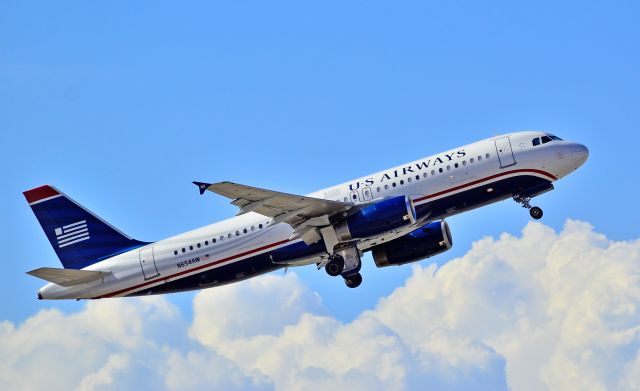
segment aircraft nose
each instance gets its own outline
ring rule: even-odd
[[[572,149],[572,155],[573,157],[577,167],[581,166],[587,159],[589,155],[589,151],[587,147],[581,144],[576,144]]]

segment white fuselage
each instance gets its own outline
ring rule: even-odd
[[[539,132],[520,132],[487,139],[398,166],[309,194],[310,197],[353,203],[368,203],[396,195],[409,195],[417,208],[428,204],[433,206],[428,215],[423,215],[415,224],[358,242],[358,248],[364,252],[383,239],[388,241],[412,231],[426,222],[444,218],[491,202],[495,202],[512,196],[515,190],[491,196],[494,184],[509,185],[509,179],[525,177],[532,181],[540,180],[552,182],[567,175],[584,163],[588,153],[585,147],[576,143],[558,140],[534,146],[531,140],[547,134]],[[300,238],[290,239],[294,230],[286,223],[273,224],[273,219],[251,212],[177,235],[113,257],[89,266],[85,270],[108,271],[109,275],[100,281],[65,288],[51,283],[42,288],[39,293],[44,299],[90,298],[113,297],[150,293],[172,292],[214,286],[247,278],[283,266],[275,265],[259,270],[247,260],[262,256],[280,248],[300,242]],[[327,254],[318,253],[299,260],[292,260],[291,265],[313,263]],[[177,288],[153,290],[164,285],[170,286],[173,282]],[[225,270],[224,278],[216,277],[216,270]],[[178,285],[180,280],[189,281],[188,285]],[[474,199],[464,200],[465,193]],[[487,194],[486,198],[477,195]]]

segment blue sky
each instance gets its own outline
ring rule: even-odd
[[[587,221],[612,240],[628,240],[640,237],[637,171],[640,115],[640,31],[637,26],[640,8],[636,2],[464,2],[230,2],[108,2],[7,2],[0,15],[0,167],[4,183],[0,197],[4,227],[0,242],[4,255],[0,294],[7,299],[1,308],[1,319],[19,323],[45,307],[78,312],[85,302],[37,302],[35,293],[42,283],[23,273],[37,267],[60,265],[20,192],[42,184],[52,184],[128,234],[142,240],[155,240],[232,216],[236,209],[216,195],[199,196],[191,180],[228,180],[294,193],[304,193],[500,133],[527,129],[545,130],[589,146],[591,157],[579,171],[557,183],[556,190],[534,201],[545,210],[543,223],[559,231],[567,218]],[[295,270],[302,284],[321,296],[328,313],[346,323],[390,293],[412,274],[412,267],[376,269],[367,255],[362,287],[347,292],[341,283],[312,268]],[[469,251],[474,240],[507,232],[518,234],[529,220],[528,213],[513,202],[503,202],[450,219],[455,248],[433,260],[440,265]],[[191,314],[194,292],[166,297],[188,318]]]

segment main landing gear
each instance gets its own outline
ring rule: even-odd
[[[362,277],[360,273],[356,273],[356,274],[350,276],[344,277],[345,283],[347,287],[351,288],[355,288],[359,286],[362,282]]]
[[[518,195],[514,195],[513,197],[514,201],[520,204],[525,208],[529,210],[530,216],[534,219],[538,220],[539,219],[543,216],[543,212],[541,208],[536,206],[531,207],[530,203],[531,197],[523,197]]]
[[[340,275],[344,278],[346,286],[350,288],[357,288],[362,282],[362,277],[359,272],[361,267],[360,253],[356,246],[347,246],[336,250],[334,254],[330,256],[328,261],[325,265],[325,270],[327,274],[334,277]]]
[[[344,268],[344,260],[342,256],[338,254],[335,254],[331,256],[330,255],[329,260],[325,266],[325,270],[329,276],[335,277],[341,274]]]

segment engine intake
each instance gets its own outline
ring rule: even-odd
[[[392,265],[402,265],[408,263],[417,261],[437,255],[448,250],[452,247],[452,238],[449,227],[446,221],[441,221],[437,222],[433,222],[392,241],[376,246],[372,249],[374,261],[377,267],[384,267]]]
[[[353,239],[357,239],[368,238],[382,233],[391,230],[415,223],[416,219],[416,213],[412,201],[406,196],[398,196],[377,202],[367,206],[355,213],[349,216],[335,227],[337,236],[340,241],[347,241]]]

